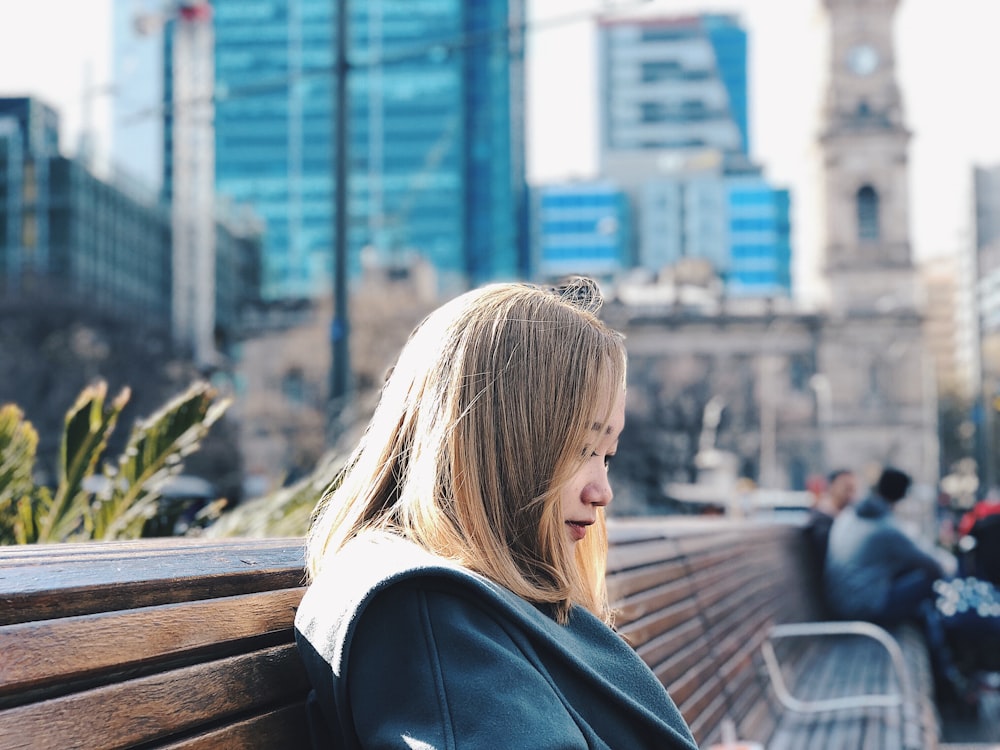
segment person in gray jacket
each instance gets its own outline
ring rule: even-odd
[[[307,709],[315,748],[399,748],[403,750],[475,750],[479,748],[697,750],[690,730],[659,680],[614,629],[604,581],[607,551],[604,511],[613,498],[606,474],[624,424],[626,356],[622,338],[595,315],[602,301],[595,282],[583,278],[553,291],[525,284],[494,284],[462,295],[432,313],[414,332],[389,377],[363,439],[316,513],[306,546],[310,584],[295,618],[296,638],[312,687]]]
[[[824,585],[827,602],[834,614],[842,618],[867,620],[890,626],[904,620],[918,618],[923,603],[933,599],[933,583],[944,575],[942,567],[933,554],[923,549],[900,528],[892,514],[894,505],[907,494],[911,481],[908,474],[888,466],[883,470],[873,491],[861,501],[839,513],[830,530],[824,575]]]

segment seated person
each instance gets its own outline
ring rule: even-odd
[[[854,473],[850,469],[842,468],[831,472],[827,479],[827,488],[817,499],[809,511],[809,518],[804,528],[809,544],[810,555],[814,563],[814,569],[821,578],[827,551],[829,535],[834,519],[853,501],[856,490],[856,481]]]
[[[890,626],[902,621],[919,617],[922,603],[933,599],[933,583],[945,574],[937,558],[910,538],[895,521],[892,513],[894,505],[907,494],[912,479],[905,473],[890,467],[883,471],[873,491],[865,498],[840,514],[832,524],[824,569],[824,588],[827,601],[835,615],[842,618],[867,620]]]
[[[958,606],[957,601],[967,589],[976,591],[976,597],[986,602],[1000,601],[997,591],[988,583],[971,579],[947,581],[941,564],[931,551],[923,549],[903,531],[893,518],[892,507],[907,494],[911,481],[907,474],[894,468],[885,468],[873,492],[837,517],[831,529],[824,573],[825,595],[833,614],[841,618],[871,621],[890,628],[906,620],[913,620],[921,625],[929,645],[938,686],[951,696],[975,705],[975,687],[956,664],[951,644],[958,643],[980,655],[1000,634],[1000,619],[987,607]]]
[[[388,378],[369,428],[313,521],[307,553],[311,583],[295,615],[296,639],[313,689],[307,704],[315,747],[388,748],[477,748],[698,750],[688,726],[654,672],[612,627],[605,580],[607,541],[604,513],[613,496],[607,472],[624,425],[626,356],[623,339],[595,315],[602,299],[595,281],[579,279],[553,291],[525,284],[493,284],[461,295],[432,313],[415,331]]]
[[[975,541],[971,549],[962,549],[961,568],[964,575],[972,575],[990,582],[995,585],[1000,585],[1000,501],[995,497],[989,497],[978,502],[973,508],[963,515],[958,528],[960,534]]]

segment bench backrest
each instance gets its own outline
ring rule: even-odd
[[[262,748],[307,746],[304,699],[309,687],[293,645],[292,622],[303,588],[301,540],[200,540],[168,539],[121,543],[0,548],[0,737],[4,748],[203,748],[224,746]],[[672,520],[615,521],[610,528],[609,586],[620,611],[618,628],[665,683],[701,744],[718,739],[723,717],[733,719],[743,737],[766,737],[774,720],[756,653],[768,624],[810,618],[809,590],[801,575],[798,528],[786,525]]]
[[[302,553],[300,540],[212,541],[174,539],[120,543],[0,548],[0,744],[5,748],[185,748],[234,747],[263,748],[308,746],[303,712],[307,683],[293,643],[292,622],[302,591]]]
[[[760,660],[760,645],[771,624],[814,619],[820,602],[804,566],[804,537],[797,525],[734,523],[716,520],[618,522],[610,531],[609,589],[620,611],[616,626],[665,684],[701,746],[720,740],[723,719],[732,720],[740,737],[758,738],[770,736],[778,712]]]

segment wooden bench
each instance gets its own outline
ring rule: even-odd
[[[304,709],[308,684],[293,643],[292,620],[303,591],[301,540],[228,541],[168,540],[0,548],[0,748],[168,748],[172,749],[308,747]]]
[[[0,548],[0,746],[7,748],[264,748],[309,746],[303,707],[308,685],[293,644],[292,622],[303,588],[301,540],[168,540]],[[780,706],[766,672],[760,649],[772,625],[814,619],[815,602],[802,573],[799,529],[790,525],[645,519],[612,522],[608,585],[620,609],[617,627],[667,686],[703,748],[721,738],[723,721],[732,721],[740,738],[767,741],[769,748],[823,747],[821,737],[839,748],[838,737],[860,737],[857,747],[898,748],[934,747],[937,739],[922,641],[911,632],[903,649],[914,666],[902,710],[868,710],[801,717]],[[832,687],[881,691],[886,672],[863,647],[798,639],[775,644],[789,683],[802,698],[821,696]]]
[[[854,636],[789,639],[773,643],[785,680],[797,698],[812,700],[862,694],[901,694],[901,706],[893,709],[868,707],[808,715],[791,711],[779,701],[764,663],[762,647],[775,625],[819,620],[823,612],[814,582],[807,572],[805,540],[798,525],[677,519],[656,521],[644,520],[616,522],[611,534],[609,585],[613,599],[621,603],[617,627],[665,684],[702,747],[721,741],[723,721],[732,721],[739,739],[763,741],[769,749],[869,748],[911,750],[936,747],[939,733],[928,654],[921,634],[908,626],[896,634],[906,665],[905,685],[896,681],[887,652],[869,639]]]

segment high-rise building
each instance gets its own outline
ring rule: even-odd
[[[631,266],[630,209],[627,195],[614,184],[603,182],[581,182],[549,185],[536,189],[534,199],[534,247],[538,250],[532,264],[534,275],[543,278],[557,277],[576,273],[599,277],[613,275]]]
[[[702,16],[605,19],[600,24],[601,151],[607,156],[619,151],[680,150],[713,148],[730,153],[748,154],[747,77],[746,53],[747,35],[735,16],[708,14]]]
[[[973,172],[973,196],[975,207],[975,271],[979,289],[978,306],[983,335],[1000,340],[1000,166],[994,167],[976,167]],[[1000,375],[1000,357],[995,368]]]
[[[727,292],[737,296],[791,296],[790,193],[787,189],[776,189],[759,175],[733,175],[726,178],[728,220],[729,272],[726,276]]]
[[[633,202],[637,242],[635,264],[654,273],[688,258],[707,260],[725,282],[727,294],[739,296],[791,296],[791,259],[788,191],[771,187],[749,158],[746,49],[747,35],[736,16],[710,14],[689,17],[617,18],[600,22],[601,117],[601,175],[623,185]]]
[[[524,13],[523,0],[415,3],[402,0],[349,2],[349,270],[357,274],[363,247],[389,260],[396,254],[418,252],[434,265],[444,286],[458,287],[488,279],[524,274],[527,264],[525,235],[523,44],[518,31]],[[265,298],[311,298],[329,292],[333,266],[334,5],[326,0],[213,0],[215,23],[215,120],[216,188],[220,195],[254,207],[266,223],[263,276]]]
[[[415,4],[406,0],[368,0],[352,4],[352,54],[357,64],[353,74],[351,135],[352,181],[352,248],[369,245],[391,262],[392,255],[409,248],[431,261],[445,289],[495,278],[511,278],[528,273],[524,133],[524,0],[441,1]]]
[[[998,470],[996,451],[999,444],[996,432],[998,397],[1000,397],[1000,165],[975,167],[973,171],[973,197],[975,212],[974,245],[971,262],[975,285],[975,300],[978,365],[978,381],[975,388],[978,407],[974,410],[980,482],[987,488],[995,486]]]
[[[934,363],[936,385],[939,396],[948,396],[969,399],[976,395],[977,359],[973,300],[970,269],[962,256],[941,256],[926,261],[919,266],[925,299],[924,338]]]
[[[170,226],[164,210],[99,179],[80,163],[58,153],[59,124],[57,112],[34,98],[0,99],[0,287],[9,298],[23,297],[37,302],[47,297],[74,298],[101,309],[168,330],[170,297]]]
[[[96,308],[171,332],[175,277],[173,271],[173,228],[169,210],[146,191],[135,191],[132,186],[98,178],[83,163],[60,155],[57,149],[59,133],[57,113],[34,98],[0,99],[0,289],[5,298],[23,297],[39,303],[47,294],[80,300]],[[254,218],[234,214],[213,222],[215,247],[211,304],[215,344],[224,350],[240,335],[242,309],[257,298],[261,228]]]
[[[236,0],[214,0],[215,126],[215,182],[217,193],[235,202],[252,206],[266,224],[262,273],[263,295],[270,299],[315,297],[329,288],[332,265],[331,237],[332,185],[332,4],[323,0],[267,0],[250,4]],[[172,156],[168,146],[168,167]]]

